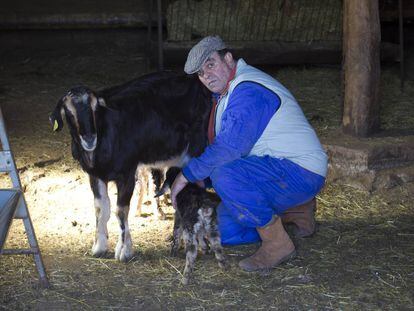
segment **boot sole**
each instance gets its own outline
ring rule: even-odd
[[[239,263],[239,267],[244,271],[249,272],[265,272],[271,269],[275,268],[281,264],[288,261],[292,259],[297,255],[296,250],[295,250],[288,255],[282,258],[270,267],[260,268],[254,268],[250,269],[242,267],[241,267]]]

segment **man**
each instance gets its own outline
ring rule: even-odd
[[[303,237],[314,232],[314,218],[312,204],[298,206],[313,200],[324,184],[327,170],[327,157],[314,131],[307,121],[302,111],[291,93],[272,77],[257,69],[246,64],[243,59],[235,60],[220,37],[208,36],[195,45],[189,53],[184,69],[187,74],[197,73],[200,80],[213,93],[217,105],[213,105],[208,133],[210,144],[200,156],[192,159],[177,177],[172,187],[171,196],[175,207],[177,194],[183,189],[188,182],[199,182],[210,178],[212,185],[222,201],[217,210],[220,231],[223,244],[231,245],[263,241],[255,254],[240,261],[239,266],[246,271],[253,271],[272,268],[294,256],[295,248],[283,226],[281,217],[297,224]]]

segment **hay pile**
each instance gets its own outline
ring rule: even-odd
[[[257,0],[241,1],[225,0],[206,0],[202,1],[192,0],[178,0],[169,2],[166,13],[168,36],[168,41],[189,41],[213,34],[218,34],[226,41],[281,41],[300,42],[341,40],[342,10],[342,0],[317,1],[301,0],[297,1],[275,0],[269,1]]]

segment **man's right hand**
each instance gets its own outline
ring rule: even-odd
[[[177,207],[177,205],[176,198],[179,192],[187,185],[188,181],[181,172],[180,172],[175,179],[173,184],[171,188],[171,201],[174,208],[175,210]]]

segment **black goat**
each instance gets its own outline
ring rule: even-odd
[[[108,231],[106,226],[110,216],[110,203],[107,190],[107,181],[115,181],[117,188],[117,215],[121,231],[115,251],[115,258],[126,263],[133,255],[131,238],[128,223],[129,206],[135,183],[135,172],[138,164],[148,164],[155,168],[159,163],[165,166],[183,166],[191,157],[200,155],[205,146],[211,95],[196,77],[180,75],[170,72],[149,74],[121,85],[95,92],[83,86],[73,88],[59,100],[55,109],[50,117],[54,130],[60,130],[63,126],[63,117],[65,117],[72,137],[72,155],[89,175],[90,183],[94,196],[97,226],[95,240],[92,252],[94,256],[102,256],[107,250]]]
[[[216,208],[220,201],[219,197],[213,193],[207,191],[194,184],[188,184],[177,196],[177,208],[175,216],[172,242],[171,247],[171,255],[176,257],[181,239],[184,240],[186,256],[186,262],[182,282],[184,285],[188,284],[193,270],[198,250],[199,243],[203,253],[207,253],[208,247],[206,241],[208,242],[211,249],[214,253],[220,267],[224,270],[227,266],[226,259],[224,255],[219,232],[217,225]],[[173,182],[180,171],[180,168],[172,167],[166,172],[166,179],[158,195],[164,194],[167,189],[170,188]]]

